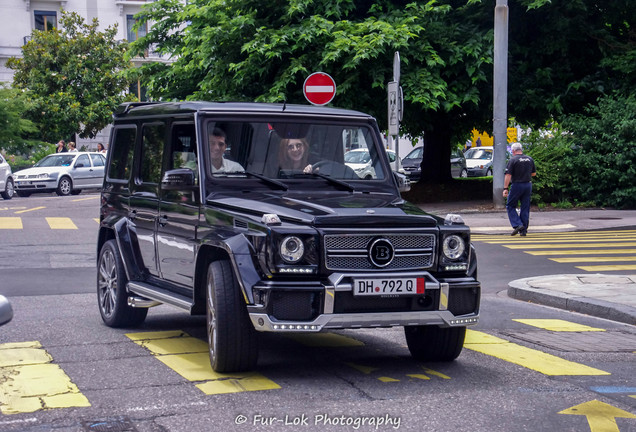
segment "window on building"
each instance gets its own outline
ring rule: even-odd
[[[127,30],[127,41],[132,42],[146,35],[147,33],[147,23],[143,22],[141,23],[131,14],[126,16],[127,20],[126,26]]]
[[[46,31],[56,29],[57,25],[56,11],[40,11],[36,10],[34,13],[34,21],[36,30]]]
[[[147,101],[148,99],[146,93],[146,88],[142,85],[140,81],[135,81],[137,82],[132,83],[129,88],[129,93],[130,93],[136,96],[138,101]]]

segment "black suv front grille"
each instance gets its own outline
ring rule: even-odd
[[[372,242],[378,239],[386,239],[393,245],[395,256],[389,265],[381,268],[381,270],[405,270],[426,269],[431,268],[434,264],[435,234],[400,233],[398,234],[328,234],[324,236],[325,263],[328,270],[347,270],[351,271],[362,270],[380,270],[377,266],[372,263],[369,257],[369,248]]]

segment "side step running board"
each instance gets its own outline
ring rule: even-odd
[[[169,304],[191,312],[193,304],[192,299],[170,291],[151,285],[141,282],[128,282],[127,287],[128,291],[148,299],[161,303]],[[134,303],[136,299],[129,297],[128,302],[132,307],[131,299]],[[144,307],[150,307],[145,303],[140,303],[139,306]]]

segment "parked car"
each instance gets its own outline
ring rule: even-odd
[[[4,157],[0,154],[0,194],[4,200],[8,200],[12,198],[14,194],[14,182],[13,177],[12,170],[10,166]]]
[[[416,182],[420,180],[421,176],[421,165],[423,157],[423,146],[416,147],[403,158],[402,163],[405,171],[412,182]],[[451,167],[451,175],[454,177],[467,177],[468,173],[465,159],[460,150],[453,150],[451,153],[450,163]]]
[[[346,165],[353,169],[360,178],[365,179],[372,179],[376,178],[375,170],[369,150],[366,148],[359,148],[348,151],[344,155],[344,161]],[[385,149],[392,170],[402,174],[406,174],[403,168],[401,160],[393,150]]]
[[[493,176],[493,171],[492,167],[493,159],[493,147],[474,147],[469,149],[464,153],[469,177]]]
[[[470,242],[470,231],[458,215],[448,215],[444,220],[402,200],[396,173],[390,167],[375,118],[361,112],[323,107],[281,104],[187,102],[124,104],[116,111],[110,139],[108,164],[100,201],[100,224],[97,239],[97,307],[105,324],[112,327],[141,326],[151,307],[166,303],[192,314],[205,315],[211,368],[219,372],[253,370],[257,365],[259,333],[313,333],[334,329],[404,327],[405,341],[413,357],[420,361],[453,361],[463,349],[466,327],[479,321],[480,284],[477,280],[476,253]],[[361,178],[345,163],[344,148],[352,141],[365,147],[376,178],[372,181]],[[309,170],[282,170],[280,154],[298,147],[288,145],[289,140],[307,141],[312,162]],[[230,142],[232,161],[218,160]]]
[[[98,189],[102,187],[104,176],[105,158],[103,154],[95,152],[69,152],[48,155],[36,163],[33,167],[18,171],[14,173],[16,194],[21,197],[27,197],[36,192],[51,192],[55,191],[58,195],[63,196],[71,194],[76,195],[86,189]]]

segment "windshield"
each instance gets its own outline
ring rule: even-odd
[[[75,155],[68,155],[63,154],[59,155],[50,155],[41,160],[34,165],[36,167],[55,167],[70,166],[72,163]]]
[[[386,158],[385,152],[380,152],[381,146],[375,142],[373,129],[365,124],[327,123],[308,123],[278,120],[268,121],[208,121],[205,127],[204,145],[208,176],[215,179],[228,178],[238,179],[242,178],[281,179],[286,184],[289,180],[320,177],[346,181],[355,180],[383,180],[386,176],[380,157]],[[362,171],[355,165],[365,164]]]
[[[423,148],[421,147],[413,150],[408,154],[404,157],[404,160],[411,159],[418,159],[422,158],[422,154]]]
[[[478,148],[474,148],[466,151],[465,156],[466,159],[482,159],[487,160],[492,158],[492,152],[493,151],[484,149]]]

